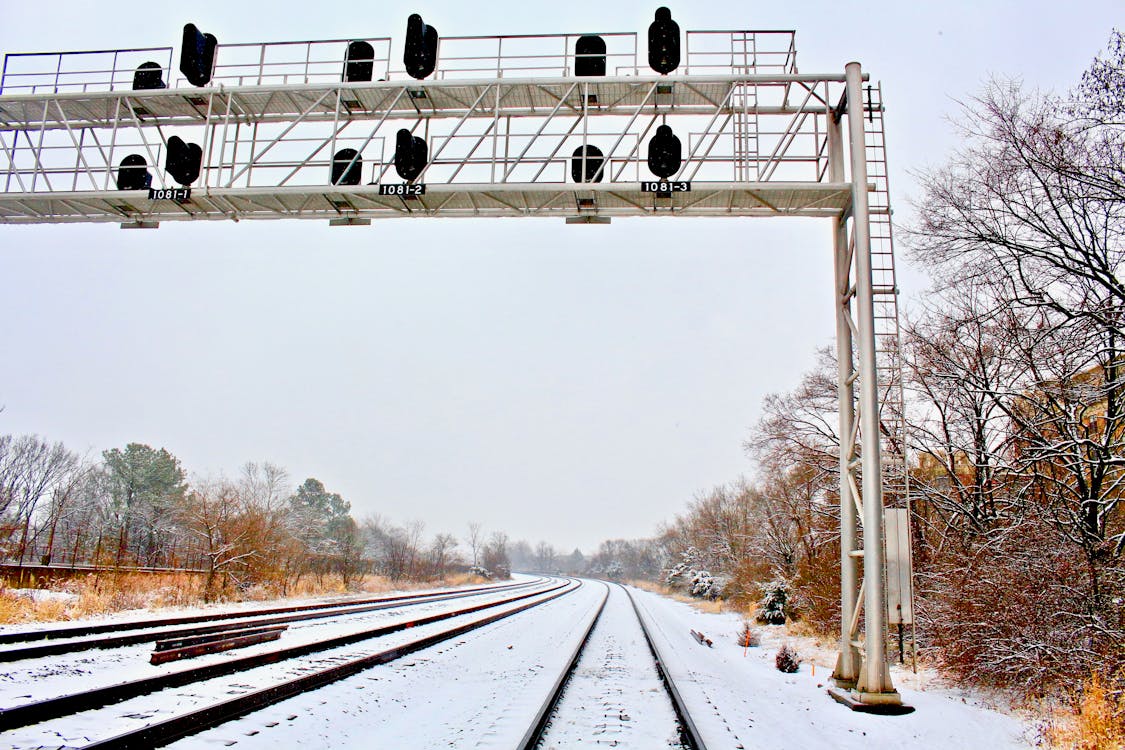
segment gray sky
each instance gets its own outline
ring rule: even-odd
[[[92,454],[133,441],[167,447],[196,475],[234,474],[245,460],[272,461],[288,468],[296,482],[313,475],[351,502],[358,517],[374,513],[462,536],[470,520],[530,541],[591,550],[603,538],[648,536],[697,492],[753,470],[741,447],[765,394],[790,389],[813,363],[816,348],[832,343],[830,227],[824,220],[615,219],[611,226],[563,226],[559,220],[435,220],[378,222],[369,228],[328,228],[324,222],[167,223],[156,231],[121,231],[116,225],[0,226],[1,432],[36,433]],[[898,222],[908,219],[913,170],[939,163],[956,141],[946,118],[992,74],[1014,76],[1046,89],[1071,87],[1125,16],[1119,2],[832,3],[809,0],[802,3],[687,3],[669,5],[682,29],[796,28],[800,71],[835,73],[855,59],[884,84],[892,193]],[[56,1],[43,5],[3,1],[0,53],[177,45],[182,24],[191,21],[226,43],[391,35],[399,57],[407,14],[418,11],[444,35],[645,31],[657,4],[488,2],[355,3],[345,18],[346,3],[236,3],[199,0],[190,4]],[[908,301],[925,283],[908,267],[901,281]]]

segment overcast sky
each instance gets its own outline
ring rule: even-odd
[[[136,441],[169,448],[196,476],[234,475],[248,459],[286,466],[296,483],[313,475],[351,502],[357,518],[374,513],[462,536],[471,520],[524,539],[592,550],[601,539],[650,535],[698,492],[754,470],[742,447],[766,394],[791,389],[833,335],[829,222],[785,219],[615,219],[611,226],[564,226],[560,219],[388,221],[365,228],[328,228],[325,222],[166,223],[157,231],[121,231],[116,225],[0,226],[1,433],[37,433],[95,457],[103,450]],[[1120,2],[825,2],[797,3],[698,2],[669,5],[684,30],[769,28],[796,29],[800,71],[837,74],[853,59],[883,83],[895,220],[909,220],[913,170],[940,163],[955,141],[947,117],[991,75],[1014,76],[1043,88],[1068,89],[1125,18]],[[407,14],[417,11],[444,36],[645,31],[656,4],[577,0],[555,3],[424,0],[416,3],[51,2],[43,5],[3,0],[0,52],[174,46],[188,20],[226,43],[392,36],[399,57]],[[901,280],[908,303],[926,282],[907,267]]]

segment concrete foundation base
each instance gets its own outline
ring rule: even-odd
[[[851,690],[843,690],[839,688],[830,688],[826,691],[833,699],[855,711],[883,715],[905,715],[913,712],[914,708],[902,703],[901,697],[897,691],[882,693],[868,693]]]

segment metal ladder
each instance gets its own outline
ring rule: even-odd
[[[759,157],[758,93],[756,84],[739,83],[731,100],[734,113],[734,164],[736,181],[756,181],[760,179],[762,166]],[[754,32],[736,32],[731,34],[731,67],[742,73],[751,74],[757,72],[757,40]]]
[[[909,474],[906,456],[903,373],[898,304],[898,290],[894,259],[894,249],[885,138],[881,83],[865,86],[867,116],[864,121],[866,155],[869,181],[874,184],[874,190],[868,193],[869,206],[877,367],[879,378],[880,416],[884,503],[886,507],[909,507]]]

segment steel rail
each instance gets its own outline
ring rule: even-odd
[[[496,614],[389,649],[307,675],[277,684],[185,714],[85,745],[84,748],[114,749],[158,747],[296,696],[344,679],[374,666],[387,663],[517,614],[568,594],[580,588],[583,583],[570,580],[547,590],[548,596]]]
[[[456,589],[441,590],[429,593],[404,594],[391,596],[361,598],[345,602],[325,603],[247,610],[237,612],[217,613],[114,623],[108,624],[5,633],[0,633],[0,644],[79,637],[103,633],[233,619],[345,607],[455,593],[491,590],[503,590],[530,584],[530,582],[491,586],[480,586]]]
[[[185,685],[352,644],[412,628],[504,605],[553,592],[571,584],[567,581],[539,591],[524,593],[495,602],[489,602],[469,607],[360,631],[323,640],[201,666],[41,700],[0,710],[0,731],[36,724],[86,710],[94,709],[167,688]]]
[[[609,596],[610,590],[607,584],[606,591],[588,628],[570,656],[566,666],[559,675],[528,729],[517,746],[518,750],[531,750],[537,746],[560,699],[575,670],[589,640],[600,619]]]
[[[221,633],[186,639],[193,642],[175,646],[176,641],[157,642],[156,647],[150,656],[150,664],[157,665],[172,661],[241,648],[279,639],[288,626],[283,624],[270,627],[228,631]]]
[[[635,599],[627,587],[621,586],[628,597],[640,624],[646,641],[655,660],[658,671],[667,690],[672,699],[674,709],[683,730],[684,738],[693,750],[708,750],[698,729],[691,718],[684,700],[669,672],[664,668],[664,660],[651,634],[647,624]]]
[[[411,606],[487,594],[493,591],[505,591],[537,585],[536,581],[489,589],[398,598],[388,602],[351,606],[343,605],[338,608],[320,609],[312,612],[269,617],[208,626],[156,631],[149,630],[126,635],[105,637],[84,641],[61,641],[12,649],[0,650],[0,663],[65,654],[88,650],[117,648],[152,641],[157,638],[202,635],[230,630],[234,626],[253,627],[339,617],[405,606]]]

